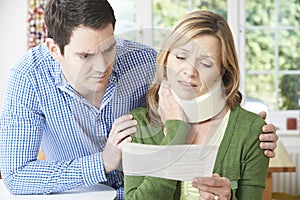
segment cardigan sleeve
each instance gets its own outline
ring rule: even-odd
[[[125,175],[124,179],[125,199],[132,200],[136,200],[145,199],[149,200],[166,199],[174,199],[174,195],[176,191],[176,187],[177,181],[175,180],[171,180],[153,177],[133,176],[129,176]]]
[[[163,199],[174,199],[176,195],[176,189],[177,181],[154,177],[144,176],[131,176],[125,175],[124,179],[125,199],[135,200],[142,199],[152,200]],[[177,120],[170,120],[165,123],[166,132],[167,132],[166,136],[160,137],[154,137],[153,144],[161,145],[176,144],[182,144],[185,142],[185,138],[189,131],[190,125],[184,122]],[[139,143],[143,143],[141,139],[133,137],[133,141]],[[152,129],[143,129],[143,131],[148,131]],[[163,135],[162,128],[159,134]],[[138,122],[139,124],[139,120],[137,118]]]
[[[263,191],[265,187],[265,182],[269,163],[269,159],[263,154],[263,150],[258,147],[260,142],[258,138],[258,134],[254,133],[262,133],[262,127],[264,124],[264,122],[259,116],[253,123],[249,130],[249,139],[247,143],[246,142],[244,148],[249,150],[245,155],[242,164],[241,179],[239,180],[237,194],[237,199],[242,200],[254,200],[261,199]]]

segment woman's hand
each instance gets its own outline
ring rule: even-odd
[[[229,200],[231,197],[231,184],[229,179],[224,177],[220,177],[219,174],[213,174],[213,176],[211,177],[194,178],[192,185],[199,190],[200,198],[198,199],[203,200]]]
[[[105,170],[107,173],[119,167],[121,163],[122,151],[121,152],[122,144],[127,143],[132,141],[131,135],[135,133],[137,129],[136,130],[137,121],[133,120],[133,116],[129,114],[130,115],[125,115],[115,120],[113,124],[105,147],[102,154],[104,163]]]
[[[164,125],[166,121],[169,120],[175,119],[179,120],[186,121],[186,118],[184,113],[182,109],[173,96],[169,85],[164,79],[161,84],[158,93],[159,97],[159,101],[158,112],[161,118],[161,122],[162,121]]]

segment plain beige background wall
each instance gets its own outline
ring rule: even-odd
[[[0,46],[1,44],[0,51],[0,109],[3,103],[3,97],[6,84],[9,72],[9,70],[18,59],[23,55],[27,48],[26,45],[26,32],[27,26],[26,28],[27,12],[27,0],[1,0],[0,5]]]

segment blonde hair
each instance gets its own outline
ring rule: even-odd
[[[157,57],[156,62],[157,63],[156,72],[153,83],[151,86],[147,95],[147,100],[148,110],[147,117],[152,124],[162,124],[159,115],[157,111],[159,98],[158,91],[160,87],[160,83],[166,78],[166,64],[169,53],[174,49],[184,45],[193,38],[203,35],[211,35],[216,37],[220,41],[221,53],[221,69],[224,73],[222,77],[225,90],[226,105],[231,109],[236,105],[241,104],[242,96],[238,89],[239,87],[240,76],[238,62],[233,37],[230,28],[226,21],[222,16],[209,11],[201,11],[195,11],[188,14],[179,21],[168,34]]]

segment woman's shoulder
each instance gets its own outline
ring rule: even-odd
[[[138,107],[134,109],[129,113],[133,115],[133,118],[137,120],[144,119],[146,118],[147,110],[147,108],[145,107]]]
[[[232,110],[232,114],[236,119],[237,121],[242,122],[248,123],[253,124],[251,123],[265,124],[265,123],[264,119],[259,115],[260,114],[254,113],[239,106],[237,106]]]
[[[131,135],[134,143],[149,144],[160,144],[161,141],[163,137],[162,128],[161,126],[155,126],[149,123],[149,121],[147,117],[147,108],[143,107],[138,107],[131,111],[130,114],[132,114],[134,119],[137,120],[137,131],[135,134]]]
[[[251,138],[252,136],[253,140],[257,140],[258,135],[262,133],[262,126],[266,124],[266,123],[263,118],[259,115],[255,113],[249,111],[241,107],[237,106],[231,111],[231,113],[227,127],[230,131],[234,132],[238,132],[240,139],[244,138],[246,140],[250,140],[250,136]]]

